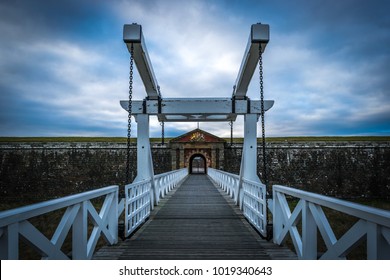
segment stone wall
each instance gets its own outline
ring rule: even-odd
[[[123,186],[125,180],[126,144],[106,143],[0,143],[0,202],[16,202],[22,204],[54,198],[85,191],[110,185],[118,185]],[[325,142],[321,143],[267,143],[267,162],[270,184],[280,184],[339,197],[354,197],[361,196],[390,198],[390,143],[386,142],[370,143],[366,142],[358,143]],[[155,146],[152,150],[155,174],[171,171],[172,156],[169,149]],[[227,147],[224,152],[225,159],[223,164],[226,171],[239,174],[242,147],[231,148]],[[131,169],[131,178],[136,176],[136,151],[132,148]],[[261,177],[262,170],[261,149],[258,149],[258,171]]]
[[[276,184],[290,186],[309,191],[343,198],[356,197],[375,197],[390,198],[390,143],[344,142],[328,142],[306,143],[267,143],[266,160],[269,185]],[[242,147],[225,149],[225,169],[229,172],[239,174]],[[258,147],[258,175],[262,178],[263,169],[262,150]]]
[[[107,143],[23,143],[11,144],[1,143],[0,148],[0,202],[5,201],[15,203],[32,202],[45,200],[64,196],[110,185],[124,185],[125,181],[127,149],[125,144]],[[156,174],[170,171],[171,154],[167,149],[153,148],[152,153],[154,168]],[[136,149],[131,148],[131,162],[130,175],[132,181],[136,175]]]

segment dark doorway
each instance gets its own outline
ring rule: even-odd
[[[191,156],[189,164],[189,173],[192,174],[206,174],[207,168],[206,164],[206,160],[204,156],[200,154],[196,154]]]

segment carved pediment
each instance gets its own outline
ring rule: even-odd
[[[170,143],[191,143],[198,142],[217,143],[222,143],[226,142],[225,140],[212,134],[207,132],[200,129],[196,129],[187,133],[177,137],[171,140]]]

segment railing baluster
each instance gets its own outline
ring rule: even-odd
[[[87,259],[87,201],[80,203],[80,207],[75,218],[72,228],[73,228],[72,233],[72,258],[78,260]]]
[[[0,212],[0,255],[1,259],[19,259],[19,235],[22,235],[26,244],[33,248],[41,255],[43,259],[68,259],[67,252],[62,252],[62,246],[72,227],[72,259],[91,259],[98,239],[102,234],[109,244],[113,244],[117,242],[118,228],[118,186],[111,186],[62,198],[52,200],[14,209]],[[50,240],[33,225],[28,220],[31,218],[67,207],[61,219]],[[105,196],[105,201],[99,214],[97,213],[90,200],[101,196]],[[89,241],[87,235],[88,217],[90,217],[95,226]]]
[[[138,226],[144,222],[149,217],[153,202],[153,190],[151,190],[152,179],[151,179],[126,185],[125,190],[126,195],[125,202],[125,213],[126,217],[125,222],[125,236],[127,237],[136,230]],[[170,191],[188,174],[188,169],[181,169],[157,175],[154,177],[153,181],[155,185],[156,197],[156,206],[159,203],[159,199],[164,197]]]
[[[317,227],[312,213],[309,206],[310,202],[304,201],[302,209],[302,255],[304,259],[317,259]]]
[[[77,205],[70,206],[67,208],[51,240],[52,243],[60,250],[61,247],[71,227],[80,208],[80,204],[75,204]]]
[[[1,229],[2,233],[0,237],[0,248],[2,248],[2,250],[0,250],[0,258],[2,259],[17,260],[19,257],[19,225],[18,223],[14,223],[6,226]]]
[[[317,259],[317,227],[325,243],[327,250],[319,259],[337,259],[344,258],[358,245],[363,241],[367,241],[367,259],[390,259],[390,211],[387,211],[321,195],[282,186],[273,186],[273,200],[274,242],[281,245],[284,241],[288,232],[293,241],[297,254],[300,259]],[[330,224],[323,211],[322,206],[359,218],[358,220],[349,230],[338,239],[334,234]],[[289,195],[300,199],[292,214],[288,206],[285,195]],[[297,229],[297,225],[299,221],[299,215],[302,215],[302,239]]]
[[[242,195],[238,196],[239,175],[232,174],[219,170],[208,168],[208,175],[214,182],[218,186],[230,196],[236,204],[241,197],[239,205],[245,216],[252,225],[266,238],[267,233],[266,228],[267,220],[265,194],[265,185],[255,182],[243,179],[243,188]]]

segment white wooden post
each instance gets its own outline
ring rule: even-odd
[[[115,245],[118,241],[118,200],[119,194],[118,190],[117,190],[114,195],[114,198],[111,204],[109,212],[108,223],[109,232],[110,232],[114,239],[114,243]]]
[[[304,200],[302,211],[302,255],[303,259],[308,259],[313,260],[317,259],[317,227],[312,213],[309,207],[309,202]]]
[[[283,227],[283,216],[282,212],[281,203],[276,191],[273,188],[273,235],[273,239],[274,243],[279,244],[280,244],[279,235],[281,234]]]
[[[14,223],[7,226],[2,229],[3,231],[0,235],[0,259],[3,260],[7,259],[10,260],[17,260],[19,257],[19,233],[18,231],[19,225],[18,223]]]
[[[382,227],[380,225],[367,221],[367,259],[369,260],[382,259],[389,259],[390,257],[390,244],[386,242],[381,232],[382,231]]]
[[[134,183],[150,179],[152,184],[151,193],[151,209],[157,202],[156,193],[154,181],[154,173],[152,160],[150,143],[149,134],[149,114],[136,114],[137,128],[137,175],[134,181]]]
[[[238,190],[238,205],[242,206],[242,198],[243,200],[242,191],[242,179],[244,178],[256,182],[261,182],[257,174],[257,128],[258,114],[244,114],[244,142],[241,162],[240,173],[240,180]]]
[[[88,201],[84,201],[80,203],[80,209],[79,209],[72,226],[72,260],[86,260],[88,255],[87,250],[87,239],[88,241],[87,230],[88,223],[87,216],[87,205]]]

